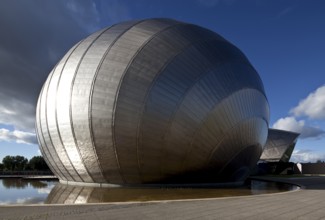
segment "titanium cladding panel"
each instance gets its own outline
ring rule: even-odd
[[[261,156],[260,160],[270,162],[289,162],[290,159],[295,146],[299,135],[298,133],[281,130],[275,129],[269,129],[268,136],[268,138],[263,152]]]
[[[74,182],[127,184],[159,182],[181,182],[236,181],[243,180],[247,175],[251,167],[255,165],[260,156],[268,135],[269,108],[261,80],[255,70],[241,51],[214,32],[198,26],[168,19],[149,19],[147,20],[123,22],[97,32],[78,43],[62,58],[49,75],[41,91],[37,105],[36,122],[37,135],[42,154],[52,171],[62,180]]]

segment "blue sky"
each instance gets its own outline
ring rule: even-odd
[[[242,50],[259,73],[263,81],[271,110],[270,127],[302,132],[291,160],[301,162],[314,161],[318,159],[325,160],[325,23],[325,1],[319,0],[190,0],[186,1],[168,0],[161,1],[155,0],[93,0],[22,1],[4,0],[0,2],[0,26],[2,30],[0,37],[0,162],[5,155],[22,155],[28,158],[39,154],[34,128],[36,101],[42,85],[50,71],[67,50],[80,40],[96,30],[125,20],[158,17],[166,17],[203,26],[218,33]]]

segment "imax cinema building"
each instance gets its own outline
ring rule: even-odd
[[[241,182],[245,180],[260,158],[267,140],[269,129],[269,106],[261,79],[246,57],[238,48],[216,33],[199,26],[169,19],[148,19],[120,23],[96,32],[74,45],[55,66],[49,75],[43,87],[38,100],[36,116],[36,130],[41,151],[49,167],[62,182],[83,184],[116,184],[120,185],[162,183],[198,183]]]

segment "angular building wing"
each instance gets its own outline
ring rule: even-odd
[[[288,131],[273,129],[269,129],[267,141],[260,159],[261,161],[270,162],[289,162],[292,153],[296,144],[299,134],[299,133],[292,132]]]
[[[61,180],[71,182],[129,184],[137,183],[166,182],[184,181],[188,182],[221,181],[235,181],[244,179],[260,157],[268,132],[269,108],[262,82],[258,74],[241,51],[216,33],[198,26],[168,19],[149,19],[145,20],[124,22],[96,32],[73,46],[54,68],[43,86],[38,102],[36,116],[36,129],[41,151],[50,168]]]

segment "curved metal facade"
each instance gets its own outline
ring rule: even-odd
[[[235,181],[245,178],[250,168],[255,165],[260,156],[267,137],[269,114],[269,107],[260,78],[245,56],[234,46],[217,34],[198,26],[167,19],[148,19],[148,20],[124,22],[96,32],[74,46],[53,69],[43,87],[37,104],[36,123],[37,134],[42,154],[52,171],[62,180],[78,182],[113,183],[122,184],[183,181],[195,182],[206,181]]]
[[[297,141],[298,137],[301,134],[297,133],[288,131],[273,129],[269,129],[267,141],[260,159],[261,161],[270,162],[289,162],[291,156]]]

